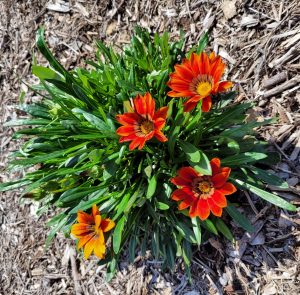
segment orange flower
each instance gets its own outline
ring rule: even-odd
[[[155,100],[152,98],[150,93],[146,93],[144,96],[138,95],[133,101],[133,112],[129,112],[124,114],[117,115],[116,119],[119,123],[123,125],[117,129],[116,133],[121,136],[119,142],[126,142],[131,141],[129,148],[131,150],[135,149],[137,146],[140,151],[144,146],[145,142],[155,137],[162,142],[168,141],[166,137],[160,130],[164,127],[167,115],[168,107],[163,107],[155,112]]]
[[[214,157],[210,162],[212,170],[212,176],[204,176],[191,167],[183,167],[178,170],[178,176],[171,179],[171,182],[180,188],[173,192],[171,198],[176,201],[181,201],[178,208],[180,211],[190,207],[189,214],[191,218],[198,216],[202,220],[207,219],[210,214],[210,210],[215,216],[222,216],[222,208],[227,206],[226,194],[227,195],[233,194],[236,190],[235,186],[227,181],[231,170],[229,167],[220,168],[220,159]]]
[[[86,260],[89,257],[93,251],[96,256],[102,260],[105,256],[106,247],[105,244],[104,233],[110,231],[115,225],[114,221],[108,219],[102,219],[99,211],[96,205],[93,205],[92,210],[92,215],[88,214],[82,211],[78,211],[77,215],[77,219],[78,223],[73,225],[71,229],[71,234],[75,237],[79,239],[78,245],[78,249],[84,248],[84,256]]]
[[[190,59],[185,59],[181,65],[175,65],[175,72],[170,74],[170,79],[167,85],[173,90],[168,92],[168,95],[172,97],[185,97],[189,98],[184,104],[184,111],[187,112],[191,111],[197,104],[202,99],[202,111],[207,113],[210,109],[212,104],[211,96],[219,92],[223,92],[233,86],[233,82],[226,81],[220,82],[220,79],[224,72],[225,66],[220,56],[216,56],[212,52],[209,57],[207,54],[202,52],[201,54],[192,53]]]

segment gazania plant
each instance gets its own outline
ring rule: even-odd
[[[5,126],[28,126],[15,131],[15,139],[22,139],[24,143],[20,149],[12,154],[9,168],[27,171],[22,179],[0,185],[1,191],[23,188],[23,197],[38,201],[40,205],[38,213],[42,214],[51,210],[57,213],[47,224],[51,228],[47,245],[59,230],[73,238],[79,253],[86,259],[93,255],[107,265],[108,279],[114,274],[120,257],[133,261],[136,255],[144,255],[149,249],[152,256],[161,261],[164,268],[174,269],[175,263],[183,262],[188,273],[192,258],[193,248],[205,243],[211,235],[222,235],[230,241],[235,241],[231,229],[232,221],[249,233],[253,230],[251,223],[242,213],[241,206],[247,200],[242,196],[245,190],[285,210],[295,211],[296,207],[268,190],[268,185],[286,188],[288,184],[267,171],[268,167],[277,163],[281,158],[256,133],[263,124],[272,124],[273,118],[260,123],[247,114],[254,103],[235,103],[234,83],[225,79],[226,63],[219,55],[204,49],[209,39],[206,34],[193,48],[185,50],[184,35],[177,41],[170,41],[167,32],[160,36],[137,28],[130,44],[120,53],[98,41],[95,61],[87,61],[88,67],[67,71],[52,54],[45,43],[42,29],[37,32],[37,46],[49,63],[48,67],[39,66],[33,61],[32,72],[41,82],[29,88],[42,99],[36,103],[19,105],[19,109],[27,113],[29,118],[7,122]]]

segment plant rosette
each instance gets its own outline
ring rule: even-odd
[[[253,103],[234,103],[236,93],[232,91],[233,83],[222,79],[226,66],[222,58],[214,53],[206,54],[204,50],[209,38],[205,34],[199,42],[186,53],[184,49],[184,35],[177,41],[170,42],[168,33],[152,35],[137,27],[130,44],[119,53],[97,41],[96,61],[87,61],[90,69],[78,68],[68,72],[51,53],[45,43],[42,29],[37,32],[37,46],[49,63],[49,67],[40,66],[33,62],[32,73],[40,79],[40,84],[29,87],[33,92],[41,97],[40,103],[22,104],[18,107],[29,115],[29,119],[20,119],[7,122],[5,126],[27,126],[15,132],[15,139],[22,138],[25,143],[13,154],[8,168],[18,169],[37,168],[28,170],[22,179],[0,185],[1,191],[23,188],[23,196],[40,202],[39,214],[55,209],[58,213],[47,223],[51,228],[47,245],[59,230],[71,235],[77,242],[78,250],[83,249],[85,259],[93,254],[99,258],[101,263],[107,263],[108,278],[112,277],[116,270],[118,259],[123,252],[132,263],[138,251],[144,256],[148,248],[153,256],[163,262],[163,267],[173,269],[176,261],[182,259],[188,272],[192,257],[192,247],[206,241],[212,235],[223,234],[230,242],[234,239],[228,224],[231,219],[239,226],[250,233],[253,229],[251,223],[238,209],[241,198],[241,191],[246,190],[283,209],[295,211],[296,207],[265,188],[269,184],[285,189],[288,184],[266,170],[269,165],[276,164],[280,159],[256,133],[257,128],[275,121],[271,119],[261,122],[249,119],[246,112],[253,107]]]

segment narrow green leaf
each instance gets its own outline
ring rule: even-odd
[[[198,247],[201,243],[201,227],[199,218],[196,217],[191,219],[192,221],[193,229],[197,243]]]
[[[154,194],[156,189],[157,183],[157,176],[155,175],[153,175],[148,185],[148,187],[146,195],[147,199],[151,199],[151,198]]]
[[[234,238],[230,230],[224,222],[219,218],[215,218],[214,221],[216,227],[218,231],[222,233],[229,241],[234,241]]]
[[[196,169],[199,172],[205,175],[210,175],[212,174],[211,167],[210,163],[207,157],[202,151],[198,149],[193,145],[187,142],[180,141],[180,145],[187,157],[187,159],[192,167]]]
[[[251,233],[255,230],[254,229],[249,220],[236,209],[234,205],[233,205],[228,202],[228,204],[226,208],[225,209],[235,222],[245,230],[250,233]]]
[[[281,208],[292,211],[296,211],[297,209],[296,207],[285,200],[276,195],[263,190],[252,185],[244,182],[240,180],[236,179],[235,182],[240,186],[254,193],[263,199]]]
[[[48,79],[52,79],[61,80],[61,77],[54,71],[52,69],[41,66],[36,65],[32,65],[32,73],[37,77],[42,80]]]
[[[119,252],[122,239],[122,233],[124,228],[125,220],[125,216],[122,216],[122,217],[118,222],[115,228],[113,235],[113,249],[116,254],[120,253]]]
[[[256,162],[262,159],[267,158],[267,155],[263,153],[251,152],[246,152],[246,153],[230,156],[222,159],[221,161],[222,165],[238,166],[241,165],[252,162]]]
[[[218,235],[218,233],[217,229],[211,220],[207,219],[203,221],[200,221],[200,224],[206,229],[210,232],[216,235]]]

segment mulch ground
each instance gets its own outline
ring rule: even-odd
[[[94,41],[98,39],[122,48],[129,42],[133,28],[137,24],[152,31],[169,31],[172,38],[176,38],[181,28],[186,32],[186,43],[188,47],[198,41],[202,33],[208,31],[210,35],[209,49],[218,52],[228,64],[227,78],[235,82],[239,94],[236,101],[251,101],[257,104],[250,115],[260,119],[278,116],[278,123],[260,129],[261,136],[272,144],[273,148],[281,154],[282,162],[269,171],[287,180],[290,189],[280,190],[270,187],[277,194],[295,204],[299,204],[300,154],[300,4],[298,0],[225,1],[203,0],[172,1],[76,0],[35,0],[27,1],[3,0],[0,4],[0,121],[0,181],[21,177],[23,172],[5,171],[9,153],[18,148],[19,141],[12,141],[13,128],[3,128],[2,123],[19,115],[15,107],[19,100],[19,96],[22,91],[26,103],[37,99],[21,81],[36,83],[29,69],[34,55],[40,63],[46,63],[35,49],[35,33],[39,26],[45,26],[47,42],[60,61],[69,69],[84,65],[84,60],[93,58],[95,51]],[[185,294],[189,295],[204,294],[300,294],[299,273],[300,248],[299,215],[282,210],[263,202],[253,194],[240,194],[238,201],[243,204],[244,212],[250,219],[257,230],[249,236],[232,224],[237,243],[232,244],[219,237],[212,238],[199,249],[195,249],[192,271],[193,282],[189,283],[179,262],[174,273],[161,271],[160,262],[152,259],[150,254],[146,257],[138,257],[132,266],[121,261],[116,277],[110,282],[105,282],[105,268],[97,265],[97,259],[86,261],[74,251],[74,242],[59,233],[47,250],[44,246],[48,230],[45,224],[51,216],[47,213],[37,216],[38,205],[19,198],[19,192],[0,194],[0,294]]]

